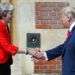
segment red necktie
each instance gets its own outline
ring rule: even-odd
[[[67,33],[67,37],[70,37],[72,34],[72,32],[68,31]]]

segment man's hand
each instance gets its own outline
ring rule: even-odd
[[[43,53],[44,52],[39,51],[41,52],[37,52],[32,56],[38,59],[45,59],[45,57]]]

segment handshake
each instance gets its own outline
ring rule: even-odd
[[[45,53],[44,55],[45,52],[44,51],[40,51],[40,50],[41,49],[37,48],[32,49],[34,48],[29,48],[28,47],[27,52],[23,51],[19,51],[16,53],[21,54],[27,54],[31,55],[34,59],[41,59],[45,60],[46,58]]]
[[[29,48],[28,50],[27,48],[27,53],[31,55],[32,55],[32,57],[37,59],[41,59],[45,60],[44,52],[40,51],[40,49],[39,48],[35,48],[33,49]]]

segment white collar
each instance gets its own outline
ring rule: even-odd
[[[69,31],[71,32],[74,26],[75,26],[75,22],[73,22],[70,26]]]

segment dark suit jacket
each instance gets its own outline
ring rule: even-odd
[[[53,59],[59,56],[62,56],[62,75],[75,75],[75,27],[74,27],[71,32],[71,35],[69,36],[68,37],[64,43],[58,46],[57,47],[50,50],[46,51],[47,56],[49,60]]]
[[[17,51],[18,48],[11,43],[11,39],[9,31],[6,23],[2,20],[0,20],[0,64],[2,64],[9,63],[11,60],[11,55],[13,54],[14,55]]]

